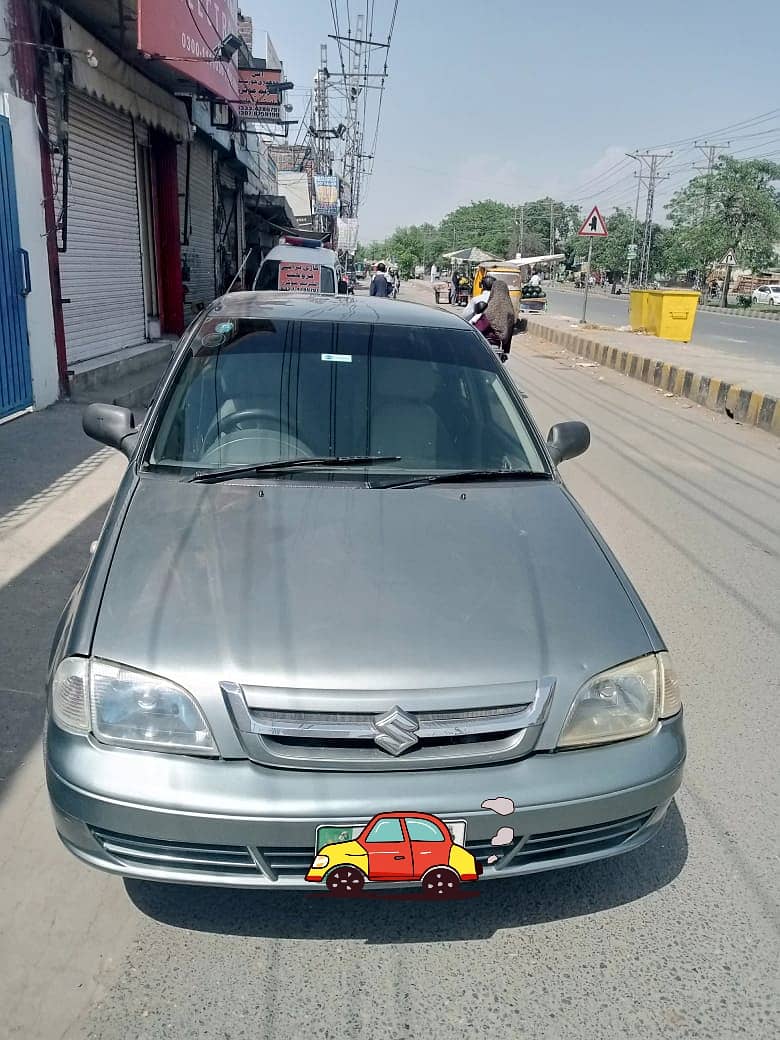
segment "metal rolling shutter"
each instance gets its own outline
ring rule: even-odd
[[[59,256],[63,298],[71,301],[63,305],[68,363],[87,360],[146,340],[133,126],[130,117],[72,89],[69,98],[69,186],[67,251]]]
[[[189,269],[189,278],[185,295],[185,319],[188,323],[199,310],[211,303],[215,297],[215,248],[214,225],[213,168],[212,148],[197,137],[191,142],[188,226],[184,224],[184,198],[186,191],[186,145],[179,145],[179,186],[181,201],[181,224],[183,233],[182,258]]]

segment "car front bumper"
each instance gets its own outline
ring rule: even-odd
[[[321,825],[362,824],[381,812],[405,810],[432,813],[445,820],[466,820],[466,845],[490,879],[579,864],[633,850],[659,831],[669,804],[681,782],[686,750],[682,714],[659,724],[648,736],[599,748],[536,754],[516,762],[467,769],[408,773],[327,774],[260,767],[246,761],[224,761],[110,748],[66,733],[48,722],[46,746],[47,781],[58,834],[72,853],[93,866],[128,877],[190,884],[311,889],[305,878],[314,857],[316,828]],[[501,796],[512,800],[516,811],[506,816],[481,808],[483,801]],[[504,827],[513,831],[512,843],[494,847],[493,837]]]

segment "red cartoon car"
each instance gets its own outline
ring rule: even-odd
[[[434,815],[411,812],[393,812],[376,815],[355,838],[325,845],[317,854],[306,877],[309,882],[324,882],[331,892],[347,895],[358,894],[367,882],[421,882],[423,890],[428,894],[445,896],[454,894],[462,882],[475,881],[482,872],[481,866],[467,850],[455,842],[446,825]]]

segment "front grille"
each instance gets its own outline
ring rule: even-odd
[[[175,869],[195,873],[222,874],[258,874],[258,869],[247,847],[241,846],[172,842],[124,835],[92,827],[92,834],[110,856],[121,864],[132,867],[143,866],[160,869]]]
[[[616,821],[580,828],[542,834],[531,835],[511,858],[511,866],[541,862],[557,862],[569,858],[606,851],[617,847],[635,835],[648,821],[652,815],[652,811]]]
[[[258,850],[264,862],[278,878],[299,876],[303,877],[308,871],[314,858],[315,853],[311,847],[303,848],[299,847],[279,848],[262,848]]]
[[[555,683],[553,678],[480,690],[386,691],[350,691],[272,690],[252,691],[250,700],[242,686],[227,681],[220,684],[237,731],[250,759],[262,764],[297,769],[359,771],[449,768],[517,759],[530,753],[534,748],[549,707]],[[484,697],[482,704],[469,704],[470,698]],[[372,710],[351,711],[356,703]]]

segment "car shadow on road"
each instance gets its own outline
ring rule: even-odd
[[[595,914],[639,900],[671,883],[681,871],[689,854],[685,826],[675,803],[671,805],[662,830],[650,843],[628,854],[583,866],[478,884],[478,897],[440,904],[411,900],[363,897],[351,900],[280,889],[259,891],[159,884],[129,880],[124,883],[129,897],[142,913],[162,924],[195,931],[243,937],[298,939],[362,939],[370,945],[481,940],[492,936],[501,929],[524,927]]]

